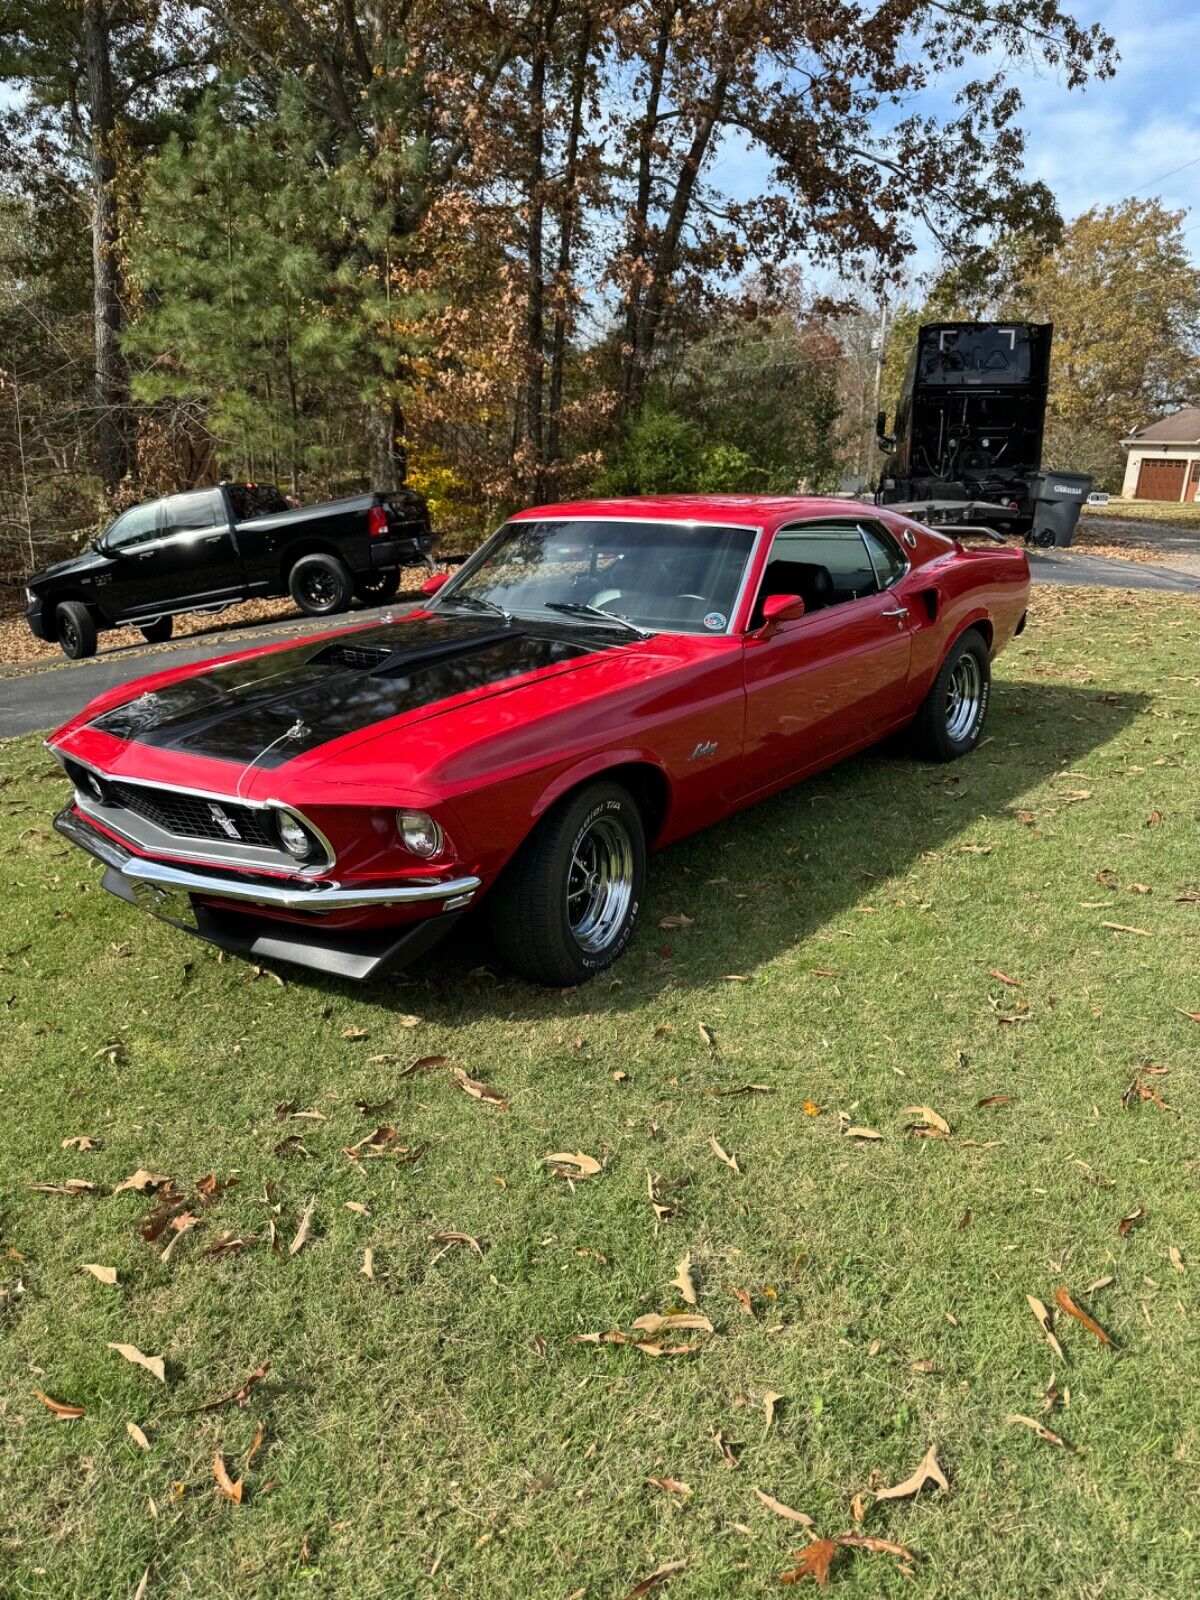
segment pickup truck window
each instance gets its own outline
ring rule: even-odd
[[[288,511],[288,504],[276,485],[270,484],[227,484],[226,489],[236,522],[244,522],[259,516]]]
[[[216,498],[214,491],[206,490],[172,496],[164,502],[164,514],[161,531],[165,534],[171,532],[208,529],[218,525]]]
[[[162,501],[152,501],[134,507],[125,513],[108,529],[102,541],[103,548],[107,551],[123,549],[152,540],[157,536]]]

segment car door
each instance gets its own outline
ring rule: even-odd
[[[824,765],[895,726],[907,707],[911,643],[907,609],[893,589],[908,567],[897,546],[895,567],[880,568],[858,522],[792,525],[776,532],[745,640],[744,663],[746,698],[745,779],[750,793]],[[805,616],[762,629],[761,608],[766,597],[798,593],[805,602]],[[892,539],[872,528],[886,550]]]
[[[97,586],[103,584],[105,592],[97,597],[107,617],[112,621],[137,613],[144,605],[149,591],[152,565],[146,558],[157,545],[161,500],[142,503],[129,509],[108,528],[99,543],[100,552],[111,559],[111,567],[97,578]]]
[[[161,502],[156,538],[136,553],[141,570],[139,614],[166,612],[191,604],[231,598],[241,591],[241,571],[233,535],[225,511],[224,501],[218,490],[210,489],[177,494]]]

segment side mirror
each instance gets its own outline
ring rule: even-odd
[[[449,580],[449,573],[435,573],[425,580],[421,586],[421,593],[428,597],[433,597]]]
[[[763,612],[764,624],[770,627],[781,622],[797,620],[805,615],[805,604],[803,598],[794,594],[770,595],[763,603]]]

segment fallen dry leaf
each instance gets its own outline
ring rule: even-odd
[[[192,1213],[185,1211],[171,1219],[169,1226],[172,1231],[172,1237],[160,1255],[160,1261],[167,1262],[171,1257],[176,1247],[184,1236],[194,1228],[199,1225],[201,1220]]]
[[[96,1137],[85,1135],[64,1138],[61,1142],[61,1149],[73,1148],[81,1153],[101,1148],[101,1141]]]
[[[802,1110],[803,1114],[809,1117],[816,1117],[821,1115],[821,1108],[811,1100],[807,1099],[802,1102]]]
[[[762,1402],[764,1418],[764,1431],[769,1431],[775,1419],[777,1404],[785,1398],[784,1394],[767,1389],[762,1396]]]
[[[1149,931],[1140,928],[1107,921],[1102,921],[1101,926],[1111,931],[1144,936],[1151,936]]]
[[[505,1112],[509,1109],[509,1104],[499,1093],[488,1085],[471,1077],[459,1067],[454,1067],[453,1072],[454,1080],[467,1094]]]
[[[1056,1291],[1055,1298],[1057,1304],[1097,1338],[1105,1346],[1115,1348],[1113,1340],[1088,1313],[1081,1309],[1073,1300],[1065,1288],[1061,1288]]]
[[[741,1176],[741,1170],[736,1159],[725,1151],[717,1140],[715,1135],[710,1135],[710,1145],[714,1154],[734,1172]]]
[[[724,1437],[723,1432],[719,1431],[714,1435],[714,1440],[721,1454],[726,1466],[732,1469],[737,1469],[739,1465],[733,1446]]]
[[[733,1286],[731,1291],[746,1314],[753,1318],[755,1314],[753,1308],[752,1297],[747,1291]]]
[[[671,1285],[678,1288],[684,1302],[689,1305],[697,1305],[697,1297],[690,1270],[690,1253],[684,1256],[676,1268],[676,1275],[670,1281]]]
[[[374,1268],[374,1250],[367,1246],[363,1253],[363,1258],[360,1273],[373,1282],[375,1275]]]
[[[1020,1414],[1010,1414],[1005,1417],[1006,1426],[1020,1425],[1027,1428],[1036,1434],[1045,1441],[1057,1446],[1065,1447],[1065,1441],[1058,1435],[1036,1419]]]
[[[1145,1207],[1140,1206],[1132,1212],[1123,1217],[1118,1224],[1118,1233],[1120,1238],[1126,1238],[1132,1230],[1146,1219],[1148,1213]]]
[[[141,1450],[150,1451],[150,1443],[144,1431],[136,1424],[127,1420],[125,1424],[127,1432]]]
[[[60,1421],[78,1420],[87,1414],[84,1407],[58,1401],[39,1389],[35,1389],[34,1393],[36,1398]]]
[[[697,1312],[674,1312],[665,1314],[653,1313],[646,1313],[634,1320],[631,1326],[635,1329],[648,1334],[655,1334],[665,1331],[695,1330],[710,1333],[714,1332],[713,1324],[706,1316]]]
[[[623,1600],[640,1600],[656,1586],[682,1570],[687,1566],[686,1558],[665,1563],[635,1585],[625,1596]]]
[[[1041,1327],[1048,1342],[1060,1360],[1065,1360],[1064,1353],[1053,1331],[1052,1319],[1045,1305],[1038,1299],[1031,1295],[1027,1295],[1027,1301],[1032,1312]]]
[[[985,1109],[1010,1104],[1014,1096],[1002,1094],[993,1094],[982,1098],[977,1103],[977,1109]]]
[[[1006,974],[1002,971],[998,969],[989,969],[989,975],[1001,983],[1011,987],[1021,987],[1021,980],[1017,979]]]
[[[372,1118],[376,1118],[390,1108],[395,1102],[395,1097],[393,1096],[382,1101],[374,1103],[369,1102],[362,1098],[356,1099],[355,1107],[362,1115]]]
[[[685,914],[679,912],[678,914],[668,915],[660,919],[659,928],[663,930],[675,930],[693,926],[694,920]]]
[[[406,1066],[397,1076],[401,1080],[426,1072],[436,1070],[448,1063],[449,1057],[443,1054],[419,1057]],[[368,1058],[368,1064],[375,1064],[393,1062],[400,1058],[393,1056],[384,1055]]]
[[[916,1118],[919,1126],[932,1128],[946,1135],[950,1134],[951,1130],[947,1121],[929,1106],[921,1105],[902,1108],[900,1115]]]
[[[811,1517],[786,1505],[757,1487],[754,1487],[754,1492],[759,1500],[768,1510],[781,1517],[795,1522],[807,1527],[811,1527],[813,1522]]]
[[[154,1564],[150,1563],[146,1567],[131,1600],[146,1600],[150,1580],[154,1573]]]
[[[84,1263],[82,1269],[90,1274],[101,1283],[110,1286],[116,1285],[118,1281],[117,1269],[93,1263]]]
[[[241,1505],[244,1485],[242,1479],[232,1480],[225,1466],[221,1452],[214,1452],[212,1467],[213,1475],[221,1495],[233,1504]]]
[[[708,1047],[715,1052],[718,1048],[717,1037],[714,1029],[708,1024],[701,1021],[698,1025],[698,1029],[703,1040]]]
[[[399,1026],[407,1030],[413,1029],[420,1025],[422,1019],[419,1015],[407,1014],[399,1017],[396,1020]]]
[[[342,1030],[341,1036],[343,1040],[354,1042],[367,1038],[367,1030],[359,1026],[353,1025]]]
[[[228,1229],[215,1241],[200,1253],[206,1257],[214,1257],[235,1253],[260,1243],[263,1236],[258,1234],[246,1235],[239,1235]]]
[[[297,1232],[289,1246],[289,1256],[294,1256],[308,1241],[310,1234],[316,1199],[315,1195],[310,1199],[302,1216]]]
[[[752,1094],[769,1094],[777,1092],[774,1087],[762,1084],[745,1084],[734,1088],[720,1089],[708,1089],[704,1092],[712,1097],[723,1098]]]
[[[243,1459],[244,1468],[248,1468],[261,1447],[265,1437],[263,1425],[260,1421],[257,1426],[254,1438]]]
[[[869,1128],[860,1126],[852,1126],[845,1129],[844,1137],[865,1141],[877,1141],[883,1138],[883,1134]]]
[[[885,1501],[906,1498],[916,1495],[930,1481],[944,1492],[949,1492],[949,1484],[937,1460],[936,1447],[931,1447],[910,1477],[893,1487],[877,1490],[876,1501]]]
[[[145,1169],[139,1169],[113,1188],[113,1194],[131,1190],[144,1193],[172,1184],[172,1180],[169,1175],[151,1172]]]
[[[27,1186],[31,1191],[67,1195],[73,1195],[99,1192],[98,1187],[95,1183],[85,1180],[70,1178],[59,1184],[51,1183],[35,1183]]]
[[[645,1479],[647,1484],[658,1488],[669,1494],[673,1494],[686,1498],[692,1494],[691,1486],[684,1482],[671,1477],[658,1477],[650,1476]]]
[[[271,1361],[265,1360],[256,1368],[238,1388],[211,1401],[186,1409],[181,1415],[192,1415],[204,1413],[219,1409],[230,1403],[236,1403],[240,1408],[245,1409],[256,1385],[265,1379],[270,1370]]]
[[[1169,1259],[1174,1270],[1179,1273],[1185,1272],[1185,1267],[1182,1255],[1178,1247],[1171,1245],[1168,1252]]]
[[[572,1179],[578,1179],[598,1175],[602,1169],[598,1161],[582,1152],[568,1153],[558,1152],[543,1157],[543,1162],[551,1165],[555,1175]]]
[[[792,1553],[799,1558],[796,1566],[781,1574],[778,1581],[782,1584],[795,1584],[811,1577],[821,1588],[826,1585],[830,1568],[839,1548],[838,1542],[825,1538],[820,1538],[813,1541],[806,1549]]]
[[[160,1382],[165,1384],[165,1364],[162,1356],[146,1356],[135,1345],[109,1342],[107,1347],[115,1351],[132,1364],[142,1367]]]
[[[370,1218],[372,1214],[368,1207],[360,1202],[352,1201],[348,1201],[344,1203],[344,1208],[364,1217]]]
[[[444,1248],[432,1259],[436,1262],[456,1244],[467,1245],[481,1260],[485,1253],[483,1242],[479,1239],[466,1233],[458,1231],[445,1231],[429,1236],[430,1242],[442,1244]]]

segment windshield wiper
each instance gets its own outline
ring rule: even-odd
[[[503,617],[507,621],[511,621],[511,614],[498,604],[488,599],[468,593],[455,593],[446,597],[445,603],[452,605],[459,605],[483,611]]]
[[[646,629],[618,614],[602,607],[579,601],[543,602],[543,609],[586,617],[598,618],[617,625],[628,630],[639,638],[652,638],[652,630]]]

